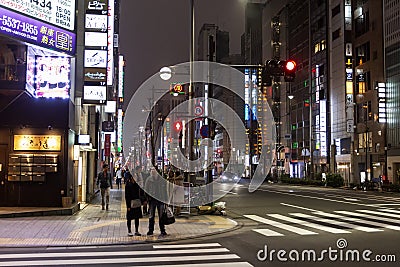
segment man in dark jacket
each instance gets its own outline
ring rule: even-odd
[[[162,179],[155,169],[151,169],[150,176],[146,179],[145,184],[145,189],[148,196],[149,210],[148,208],[149,218],[149,227],[147,235],[153,235],[154,230],[155,218],[155,213],[156,209],[158,210],[159,224],[160,231],[162,236],[166,236],[167,234],[165,229],[165,225],[163,223],[160,219],[164,209],[165,204],[158,199],[166,199],[166,189],[162,187],[163,183],[159,180]]]
[[[107,211],[109,208],[110,190],[112,187],[112,176],[110,172],[109,173],[109,168],[108,164],[103,164],[103,171],[98,174],[97,181],[97,186],[100,186],[102,201],[102,210],[106,209],[105,208],[105,201],[106,203],[106,207]]]

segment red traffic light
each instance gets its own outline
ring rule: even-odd
[[[294,71],[296,68],[296,62],[292,60],[287,60],[289,61],[286,61],[285,67],[287,71]]]

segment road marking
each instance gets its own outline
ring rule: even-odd
[[[299,206],[289,204],[283,203],[279,203],[282,205],[296,208],[305,210],[310,211],[314,211],[312,212],[318,211],[313,209],[312,209]]]
[[[243,215],[244,217],[266,224],[279,228],[292,232],[302,235],[314,235],[318,234],[318,233],[292,226],[288,225],[275,221],[271,220],[255,215]]]
[[[383,216],[390,217],[399,218],[399,215],[397,214],[390,214],[382,212],[367,210],[357,210],[357,211],[370,214]]]
[[[218,247],[222,246],[218,243],[200,243],[198,244],[191,244],[173,245],[153,245],[153,248],[158,249],[164,249],[181,248],[196,248],[213,247]]]
[[[218,190],[225,193],[227,193],[237,195],[237,193],[225,190]]]
[[[331,233],[336,234],[340,234],[351,233],[351,232],[344,230],[331,227],[317,224],[302,220],[300,220],[282,215],[278,214],[268,214],[268,216],[285,221],[298,224],[317,229]]]
[[[351,202],[344,201],[338,200],[329,199],[318,197],[311,196],[307,196],[291,193],[278,192],[278,191],[262,189],[257,189],[260,191],[262,191],[274,193],[287,195],[301,197],[305,198],[316,199],[321,200],[347,204],[363,206],[370,207],[378,207],[374,204],[366,204]]]
[[[57,265],[68,265],[99,264],[114,264],[137,263],[162,262],[181,261],[189,261],[212,260],[219,260],[240,259],[240,257],[234,254],[225,254],[221,255],[207,254],[209,255],[189,256],[181,256],[183,255],[173,257],[169,256],[152,257],[122,258],[106,258],[74,259],[61,259],[59,260],[55,259],[35,261],[6,261],[0,262],[0,266],[34,266]],[[108,254],[108,252],[103,252],[103,256]]]
[[[319,211],[319,212],[314,213],[316,214],[327,217],[335,218],[347,221],[356,222],[360,223],[374,226],[378,227],[387,228],[393,230],[400,231],[400,227],[398,226],[394,226],[381,223],[373,221],[368,221],[363,219],[350,217],[346,217],[342,215],[339,215],[327,213]]]
[[[336,213],[342,214],[359,217],[367,218],[369,219],[382,221],[399,224],[400,222],[399,220],[395,220],[390,218],[385,218],[371,215],[359,213],[352,212],[346,211],[333,211]]]
[[[360,201],[358,199],[350,198],[344,198],[344,200],[351,201]]]
[[[355,225],[340,221],[336,220],[322,218],[311,215],[304,214],[300,213],[291,213],[289,214],[298,217],[310,219],[320,222],[327,223],[334,225],[342,226],[348,228],[362,231],[367,232],[380,232],[384,230],[367,227]]]
[[[266,236],[285,236],[282,234],[269,229],[254,229],[252,230]]]
[[[11,254],[4,254],[0,255],[0,259],[15,258],[44,258],[49,257],[53,258],[66,257],[90,257],[95,256],[97,257],[106,255],[109,256],[126,256],[149,255],[155,255],[163,253],[168,252],[168,254],[187,254],[192,253],[196,254],[207,253],[214,253],[229,252],[229,250],[225,248],[214,248],[202,249],[198,248],[196,249],[191,249],[181,250],[183,249],[174,250],[156,251],[158,250],[136,251],[111,251],[103,252],[105,251],[83,252],[79,252],[57,253],[58,252],[50,253],[31,253],[21,254],[17,253]],[[1,266],[2,261],[0,265]]]
[[[387,212],[395,213],[400,214],[400,210],[388,209],[379,209],[380,211]]]

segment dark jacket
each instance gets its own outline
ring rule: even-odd
[[[138,184],[135,182],[128,181],[126,184],[125,189],[125,193],[126,207],[130,207],[131,203],[131,200],[136,199],[140,199],[141,197],[141,190]],[[142,214],[141,207],[137,207],[139,208],[131,208],[130,211],[127,211],[127,219],[131,219],[142,218]]]
[[[111,187],[112,189],[112,177],[110,172],[107,172],[105,176],[103,172],[101,172],[98,174],[97,181],[97,185],[100,185],[100,188],[106,188]]]

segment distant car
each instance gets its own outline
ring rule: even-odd
[[[222,183],[236,183],[240,181],[240,176],[237,175],[237,174],[230,172],[223,172],[218,178],[217,176],[217,181],[221,182]]]

